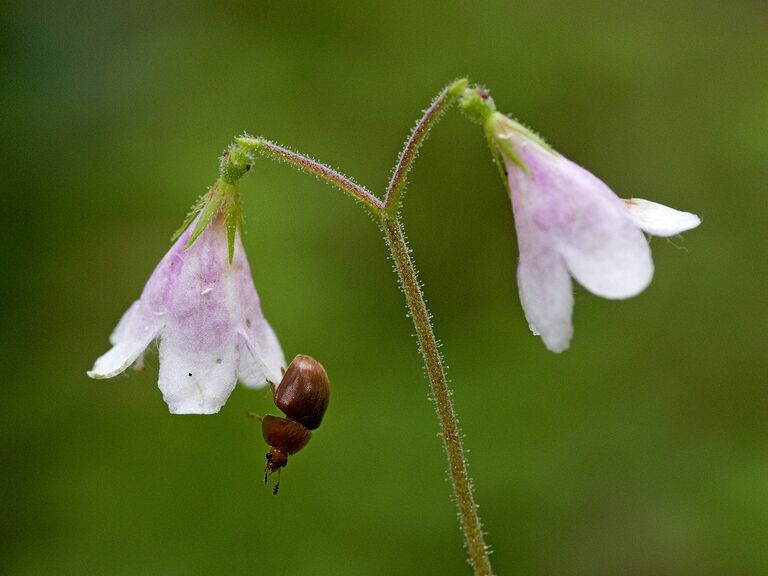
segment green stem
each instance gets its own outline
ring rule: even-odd
[[[302,171],[315,175],[340,189],[365,206],[376,217],[384,232],[416,331],[420,351],[424,360],[440,425],[457,507],[475,576],[492,576],[492,571],[479,517],[473,495],[458,424],[440,355],[428,312],[397,212],[400,207],[408,173],[421,145],[425,140],[431,128],[447,108],[465,89],[468,80],[460,79],[445,88],[431,104],[417,123],[400,155],[389,184],[385,203],[347,177],[316,161],[263,139],[246,136],[236,138],[236,143],[245,149],[257,152],[266,157],[283,161]]]
[[[387,212],[393,213],[399,210],[402,201],[402,197],[407,181],[407,176],[418,153],[420,147],[426,139],[432,126],[439,120],[443,113],[456,98],[460,96],[468,83],[467,79],[462,78],[451,83],[434,99],[412,131],[399,157],[388,186],[385,198],[384,207]]]
[[[382,216],[381,225],[396,268],[416,332],[420,350],[424,360],[440,425],[456,502],[475,576],[490,576],[492,571],[479,517],[473,496],[459,428],[444,370],[428,312],[399,219],[384,212]]]

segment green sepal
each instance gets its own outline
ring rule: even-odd
[[[559,153],[553,148],[538,134],[526,126],[515,121],[513,121],[515,125],[516,130],[524,135],[538,144],[543,148],[555,156],[559,156]]]
[[[175,242],[188,227],[204,206],[208,194],[199,197],[186,216],[182,224],[171,237],[171,242]]]
[[[478,85],[463,88],[459,100],[459,106],[467,115],[471,119],[479,123],[486,123],[496,110],[494,102],[486,88]]]
[[[522,160],[512,143],[500,137],[493,131],[491,122],[486,125],[486,138],[492,150],[496,149],[505,157],[513,161],[527,176],[531,175],[527,166]],[[501,160],[498,159],[497,154],[494,154],[497,163],[504,164]],[[502,173],[506,173],[503,169]]]
[[[502,158],[495,144],[495,141],[486,133],[486,142],[492,155],[493,161],[499,173],[509,197],[511,198],[512,192],[509,184],[507,170]],[[527,167],[523,169],[527,171]]]
[[[222,196],[217,186],[214,186],[209,193],[207,200],[201,211],[194,230],[189,239],[185,245],[184,250],[189,249],[211,222],[218,213],[222,203]]]
[[[484,127],[487,139],[490,145],[520,168],[527,176],[531,175],[529,169],[522,160],[515,146],[504,136],[511,133],[521,134],[525,139],[533,142],[555,156],[560,155],[550,146],[540,136],[530,129],[516,121],[498,112],[494,112],[485,121]]]
[[[172,241],[176,240],[192,223],[197,218],[193,230],[184,246],[184,250],[189,249],[206,229],[219,215],[223,216],[224,225],[226,229],[228,245],[228,260],[230,264],[233,262],[235,243],[238,228],[242,234],[243,220],[239,192],[237,186],[223,176],[202,196],[195,203],[182,224],[173,236]],[[222,158],[231,158],[233,149],[229,149],[229,153]],[[248,170],[243,167],[244,172]]]
[[[242,232],[243,226],[241,205],[239,199],[239,193],[235,189],[232,195],[228,200],[225,206],[225,211],[228,245],[228,253],[229,263],[231,264],[233,260],[236,236],[238,229]]]

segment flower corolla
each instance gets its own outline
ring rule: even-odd
[[[507,179],[515,221],[520,258],[517,271],[520,300],[530,327],[534,334],[539,335],[548,349],[556,353],[567,349],[573,334],[572,318],[573,300],[571,277],[593,294],[610,299],[624,299],[638,294],[647,287],[653,277],[653,266],[649,245],[644,233],[657,236],[672,236],[700,225],[698,216],[642,199],[622,200],[604,183],[588,171],[560,155],[529,130],[496,111],[486,121],[489,138],[499,150]]]
[[[153,341],[158,341],[159,363],[158,385],[171,412],[177,414],[210,414],[218,412],[227,400],[238,380],[249,388],[280,380],[280,369],[286,365],[281,347],[272,328],[263,315],[238,230],[238,199],[228,202],[237,191],[223,183],[208,193],[207,203],[198,204],[199,213],[156,267],[139,298],[124,314],[110,338],[113,347],[98,359],[88,375],[96,379],[113,378],[132,365],[141,367],[144,352]]]

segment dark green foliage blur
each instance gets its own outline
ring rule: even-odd
[[[269,393],[238,388],[217,416],[170,416],[156,386],[157,355],[149,355],[146,371],[99,382],[85,377],[123,311],[136,298],[191,204],[217,177],[217,156],[242,131],[265,136],[332,164],[380,194],[409,128],[442,85],[463,74],[489,87],[499,108],[538,130],[558,150],[603,178],[620,195],[647,198],[700,214],[704,224],[681,238],[652,240],[657,277],[645,293],[624,303],[601,300],[576,287],[575,335],[570,351],[555,356],[530,334],[518,302],[514,273],[517,255],[511,210],[478,128],[453,109],[433,133],[415,166],[403,215],[446,359],[495,570],[505,575],[759,575],[768,573],[768,423],[766,201],[768,174],[768,5],[760,1],[358,2],[3,2],[0,11],[0,203],[0,300],[2,391],[0,427],[0,573],[11,575],[355,575],[468,574],[434,414],[409,321],[378,229],[362,210],[338,191],[278,164],[260,160],[242,186],[246,247],[265,311],[290,358],[301,351],[321,359],[331,376],[334,396],[322,427],[284,472],[278,498],[261,484],[265,446],[247,410],[276,413]]]

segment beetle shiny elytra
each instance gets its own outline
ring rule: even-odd
[[[273,489],[273,494],[278,494],[280,469],[287,465],[288,457],[302,449],[311,439],[311,431],[319,427],[327,408],[330,396],[330,385],[326,371],[318,361],[308,355],[297,355],[283,374],[282,379],[279,385],[269,382],[276,406],[285,414],[286,418],[269,415],[261,417],[251,413],[251,416],[261,421],[264,440],[272,447],[266,455],[266,465],[263,479],[266,485],[270,474],[278,471],[278,480]]]

